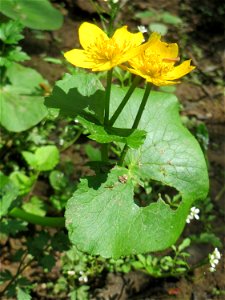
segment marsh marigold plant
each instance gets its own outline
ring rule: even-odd
[[[124,256],[164,250],[174,244],[180,235],[186,223],[187,217],[195,200],[204,199],[208,192],[208,175],[204,156],[198,143],[183,125],[179,116],[179,106],[175,94],[152,90],[153,85],[159,86],[177,83],[180,78],[194,69],[189,60],[179,64],[178,44],[161,42],[161,36],[154,32],[145,43],[142,33],[130,33],[124,25],[108,37],[98,26],[85,22],[79,28],[80,49],[74,49],[65,53],[66,59],[75,66],[89,69],[93,71],[108,71],[104,78],[105,90],[97,74],[77,70],[74,74],[66,74],[64,78],[57,83],[52,93],[46,100],[47,106],[60,109],[61,114],[77,119],[81,125],[79,134],[85,132],[85,136],[98,143],[96,161],[91,161],[90,166],[96,174],[81,179],[70,199],[66,203],[65,222],[71,242],[80,250],[93,255],[100,255],[106,258]],[[166,201],[164,185],[176,189],[179,200]],[[126,75],[121,79],[117,72],[112,72],[115,65],[137,75],[127,80]],[[152,192],[142,201],[141,187],[147,181]],[[158,188],[154,190],[155,182],[162,185],[162,198],[158,193]],[[145,88],[138,87],[141,80],[146,81]],[[174,202],[177,206],[174,211]]]
[[[67,60],[72,64],[78,67],[92,69],[92,71],[104,71],[109,70],[116,66],[121,64],[129,60],[135,56],[140,52],[138,47],[144,40],[142,32],[135,33],[131,33],[127,30],[127,26],[124,26],[116,30],[113,36],[109,38],[106,33],[97,26],[87,22],[83,22],[79,28],[79,40],[81,45],[84,49],[74,49],[65,53],[64,55]]]

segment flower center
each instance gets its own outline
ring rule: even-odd
[[[178,61],[178,58],[161,58],[163,57],[159,54],[155,53],[147,53],[145,52],[142,57],[141,70],[143,73],[153,78],[161,77],[162,76],[167,73],[173,68],[174,62]]]
[[[94,44],[90,45],[86,53],[90,58],[90,60],[94,61],[97,63],[114,62],[118,60],[121,56],[127,49],[129,45],[128,46],[125,42],[123,48],[121,48],[118,44],[113,38],[105,40],[106,39],[97,39]]]

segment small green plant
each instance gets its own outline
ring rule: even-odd
[[[40,86],[40,84],[45,82],[42,76],[36,71],[34,69],[22,66],[20,63],[30,58],[21,48],[18,43],[23,37],[22,33],[23,27],[18,21],[9,21],[0,25],[0,39],[1,45],[0,70],[1,74],[0,89],[0,105],[1,109],[0,124],[9,131],[18,132],[26,130],[37,124],[47,115],[47,111],[43,103],[43,91]]]
[[[56,83],[52,93],[44,103],[49,107],[59,109],[60,114],[68,117],[75,118],[82,124],[88,133],[89,138],[101,144],[101,161],[91,165],[96,175],[82,179],[71,199],[67,202],[65,218],[70,239],[78,248],[91,254],[117,258],[121,256],[151,251],[162,250],[170,246],[179,236],[184,226],[191,205],[196,199],[205,199],[208,189],[208,182],[207,171],[204,157],[198,144],[191,134],[182,126],[178,113],[178,104],[175,96],[171,93],[152,91],[149,97],[152,85],[159,86],[175,84],[178,78],[194,69],[188,60],[176,67],[173,66],[178,60],[178,45],[162,43],[159,34],[153,33],[148,42],[142,44],[144,35],[140,32],[135,34],[130,34],[125,26],[117,30],[111,38],[95,25],[86,22],[81,25],[79,32],[80,42],[84,49],[74,49],[65,53],[66,59],[75,66],[92,69],[92,71],[107,71],[106,88],[102,85],[97,75],[76,71],[74,75],[66,74],[64,78]],[[180,196],[164,197],[158,195],[150,201],[140,201],[136,192],[139,186],[143,186],[145,181],[157,181],[174,188]],[[113,68],[122,64],[122,68],[136,75],[131,85],[125,88],[113,85]],[[111,145],[116,145],[118,157],[111,157]],[[137,87],[143,77],[147,82],[145,90]],[[129,65],[123,64],[128,61]]]
[[[143,255],[141,254],[137,255],[137,261],[132,262],[132,265],[135,269],[142,270],[155,277],[160,277],[175,276],[175,277],[185,273],[188,271],[189,267],[187,263],[186,258],[190,256],[187,252],[183,251],[190,245],[190,239],[183,239],[183,242],[177,247],[173,245],[172,249],[174,253],[171,255],[165,255],[161,257],[157,257],[152,255]]]

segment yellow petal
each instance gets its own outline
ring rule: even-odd
[[[173,85],[179,83],[179,81],[174,81],[166,80],[158,78],[146,78],[146,81],[152,82],[154,85],[159,86],[164,86]]]
[[[148,75],[143,73],[138,69],[134,69],[124,66],[121,65],[120,67],[124,70],[129,71],[134,74],[139,76],[143,78],[148,82],[150,82],[157,86],[161,86],[172,85],[179,83],[180,82],[176,81],[167,80],[161,77],[152,77]]]
[[[132,33],[127,30],[127,26],[124,26],[116,30],[112,38],[117,44],[120,49],[122,49],[128,47],[130,48],[139,46],[143,41],[144,39],[143,34],[140,32],[136,33]]]
[[[164,75],[164,78],[167,80],[174,80],[179,78],[187,74],[193,70],[194,68],[195,70],[195,66],[190,66],[191,60],[187,60],[178,66],[174,67],[171,71]]]
[[[120,65],[120,67],[124,70],[129,71],[134,74],[144,78],[144,74],[138,69],[135,69],[127,67],[123,65]]]
[[[81,46],[85,49],[86,49],[95,43],[97,39],[103,40],[107,40],[109,39],[105,32],[95,25],[87,22],[83,22],[79,28],[79,38]]]
[[[120,64],[134,59],[139,56],[141,50],[140,49],[141,45],[140,47],[136,47],[131,49],[124,54],[119,58],[118,59],[118,63],[116,64]]]
[[[153,32],[149,38],[148,42],[153,44],[154,43],[157,41],[159,41],[161,39],[161,35],[159,33],[155,32]]]
[[[161,56],[161,57],[166,58],[176,58],[178,55],[178,45],[176,43],[172,43],[168,44],[163,42],[158,42],[158,50]]]
[[[92,71],[105,71],[110,70],[113,66],[109,60],[108,62],[100,64],[97,65],[97,63],[92,69]]]
[[[65,57],[67,61],[74,65],[78,67],[85,68],[92,68],[95,66],[95,62],[94,61],[90,61],[90,58],[88,58],[84,50],[76,49],[74,49],[69,51],[65,53],[64,52],[64,57]]]
[[[157,33],[155,32],[151,34],[151,35],[148,42],[146,44],[146,54],[149,55],[152,53],[156,53],[162,57],[163,58],[176,58],[178,55],[178,45],[175,43],[171,43],[169,44],[161,41],[161,36]]]

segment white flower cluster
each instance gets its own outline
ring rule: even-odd
[[[85,282],[84,283],[88,282],[88,278],[87,275],[85,275],[83,271],[80,271],[79,273],[81,276],[77,279],[81,282]]]
[[[87,275],[85,275],[83,271],[79,271],[79,274],[82,276],[79,276],[78,280],[81,282],[86,282],[84,283],[88,282],[88,278]],[[75,271],[73,270],[68,270],[67,273],[69,276],[74,276],[75,275]]]
[[[210,253],[209,256],[209,262],[211,266],[210,269],[209,267],[210,272],[215,272],[216,270],[216,266],[219,262],[220,258],[221,260],[221,255],[218,249],[216,247],[211,255]]]
[[[190,213],[187,218],[186,220],[186,224],[187,223],[189,224],[191,220],[195,219],[198,220],[199,220],[199,216],[200,210],[198,208],[194,207],[192,207]]]

